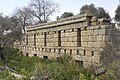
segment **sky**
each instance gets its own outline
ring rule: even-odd
[[[108,11],[111,17],[114,17],[115,13],[115,11],[119,3],[119,0],[52,0],[53,2],[61,4],[60,5],[60,9],[58,13],[57,11],[57,13],[53,15],[52,20],[53,20],[57,17],[55,16],[59,16],[63,13],[67,11],[68,12],[73,12],[74,14],[78,14],[80,10],[80,8],[84,5],[93,3],[96,7],[102,7],[107,11]],[[17,7],[18,8],[23,7],[28,5],[30,2],[30,0],[1,0],[0,3],[0,13],[1,11],[4,15],[8,15],[11,16]]]

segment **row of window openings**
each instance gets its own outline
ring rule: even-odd
[[[32,55],[36,57],[37,55],[38,54],[34,54]],[[29,53],[26,53],[26,56],[29,56]]]
[[[86,55],[86,51],[84,49],[83,54],[84,57]],[[91,51],[91,56],[94,56],[94,51]],[[77,50],[77,55],[79,55],[79,50]]]
[[[94,56],[94,51],[91,51],[91,56]],[[86,55],[86,51],[84,49],[83,53],[85,53],[82,55]],[[46,52],[47,50],[47,48],[46,48],[42,48],[42,51],[45,49]],[[72,50],[70,48],[70,54],[72,54]],[[77,55],[79,55],[79,50],[77,50]],[[66,53],[66,49],[64,49],[64,53]],[[48,52],[51,52],[51,50],[50,48]],[[54,54],[56,51],[56,49],[54,49]],[[59,54],[61,51],[61,49],[59,49]],[[37,49],[40,50],[40,48]],[[35,48],[36,50],[36,47]],[[27,47],[27,49],[28,49],[28,48]],[[34,49],[34,48],[33,47],[33,49]]]
[[[49,34],[49,32],[45,32],[41,34],[44,35],[44,33]],[[33,33],[37,35],[40,33]],[[74,32],[74,29],[72,29],[72,32]],[[66,31],[67,30],[62,31],[65,33]],[[57,33],[57,31],[53,32],[56,33]]]
[[[73,28],[71,32],[74,32],[74,30]],[[62,31],[65,33],[66,31],[67,30]]]
[[[25,47],[24,46],[21,48],[26,49],[36,49],[40,50],[40,48],[33,47],[35,48]]]
[[[66,53],[66,49],[64,49],[64,53]],[[51,52],[51,50],[50,48],[48,52]],[[56,51],[56,49],[54,49],[54,54]],[[59,49],[59,54],[61,51],[61,49]],[[47,52],[47,48],[45,48],[45,52],[46,50]],[[70,53],[72,53],[72,50],[70,50]],[[42,48],[42,52],[44,49],[44,48]]]
[[[49,34],[49,32],[45,32],[41,34],[44,35],[44,33]],[[38,33],[34,33],[33,35],[36,35],[34,34],[38,35]],[[74,32],[74,29],[72,29],[72,32]],[[66,31],[67,30],[64,30],[64,34]],[[56,30],[55,33],[57,33]],[[28,35],[27,34],[27,36],[28,36]]]
[[[94,56],[94,51],[91,51],[91,56]],[[86,51],[84,50],[83,54],[84,53],[83,55],[86,55]],[[72,54],[72,50],[70,48],[70,54]],[[77,50],[77,55],[79,55],[79,50]],[[64,49],[64,53],[66,53],[66,49]],[[56,51],[56,49],[54,49],[54,54]],[[59,54],[61,51],[61,49],[59,49]],[[46,50],[47,52],[47,48],[45,48],[45,52]],[[49,49],[49,52],[51,52],[51,49]],[[44,48],[42,48],[42,52],[43,50]],[[36,50],[36,47],[35,48]],[[39,48],[38,47],[38,49],[39,49]]]
[[[91,56],[94,56],[94,51],[91,51]],[[84,53],[83,56],[87,55],[86,54],[86,51],[84,49]],[[70,48],[70,56],[72,54],[72,50]],[[79,55],[79,50],[77,50],[77,55]],[[64,53],[66,53],[66,49],[64,49]],[[27,54],[26,52],[26,56],[29,56],[28,52]],[[56,51],[56,49],[54,49],[54,54]],[[59,54],[61,51],[61,49],[59,49]],[[51,49],[49,49],[49,52],[51,52]],[[37,54],[34,54],[34,56],[37,56]],[[48,50],[46,49],[45,49],[46,51]],[[42,49],[43,51],[43,48]]]
[[[48,56],[43,56],[44,59],[48,59]],[[37,57],[37,54],[33,54],[33,56]],[[29,56],[29,53],[26,53],[26,56]]]
[[[41,34],[44,35],[44,33],[49,34],[49,32],[45,32]],[[84,29],[85,31],[87,27],[84,27]],[[74,32],[74,29],[72,29],[72,32]],[[67,30],[62,31],[65,33],[66,31]],[[34,33],[35,36],[35,34],[38,35],[38,33]],[[79,27],[78,29],[80,29]],[[56,31],[55,32],[56,34]],[[27,36],[28,38],[28,35]]]
[[[44,35],[44,33],[49,34],[49,32],[45,32],[41,34]],[[38,33],[34,33],[33,36],[34,34],[38,35]],[[72,32],[74,32],[74,29],[72,29]],[[65,33],[66,31],[67,30],[62,31]],[[56,31],[53,33],[58,33]],[[28,36],[28,35],[27,34],[27,36]]]
[[[77,46],[80,47],[81,47],[81,29],[79,27],[77,30],[77,43],[78,41]],[[61,31],[58,31],[58,46],[61,46]],[[46,37],[47,37],[46,32],[44,32],[44,46],[47,46]],[[36,45],[36,34],[34,34],[34,45]],[[28,45],[28,36],[27,34],[26,45]],[[74,30],[74,29],[73,28],[73,30]]]
[[[84,49],[83,54],[84,57],[86,55],[86,51]],[[94,51],[91,51],[91,56],[94,56]],[[72,50],[70,48],[70,54],[72,54]],[[79,50],[77,50],[77,55],[79,55]],[[64,53],[66,53],[66,49],[64,49]],[[56,51],[56,49],[54,49],[54,54]],[[59,54],[61,51],[61,49],[59,49]],[[49,49],[49,52],[51,52],[51,49]],[[47,51],[47,49],[44,50]],[[43,52],[43,47],[42,50]]]

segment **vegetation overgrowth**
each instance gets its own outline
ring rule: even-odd
[[[5,57],[7,62],[8,67],[9,67],[17,71],[20,75],[22,75],[26,76],[21,79],[24,80],[30,80],[31,78],[35,78],[32,80],[108,80],[109,77],[109,80],[119,80],[119,73],[115,71],[119,71],[119,65],[114,62],[110,63],[108,68],[108,65],[105,65],[104,68],[107,69],[105,73],[99,75],[95,75],[94,71],[93,71],[94,69],[89,68],[85,68],[80,65],[73,60],[72,61],[72,57],[65,54],[62,56],[56,59],[42,59],[38,57],[32,56],[34,57],[29,57],[25,56],[22,54],[20,54],[18,49],[17,48],[15,49],[11,48],[13,49],[9,49],[9,51],[4,52]],[[7,69],[1,69],[0,74],[0,80],[18,80],[15,77],[11,75]],[[2,67],[3,63],[2,60],[0,60],[0,64]],[[104,56],[106,54],[107,52],[104,52]],[[104,51],[109,51],[108,49]]]

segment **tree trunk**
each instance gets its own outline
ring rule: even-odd
[[[0,57],[4,64],[4,66],[8,65],[6,64],[6,60],[3,54],[3,48],[0,47]]]

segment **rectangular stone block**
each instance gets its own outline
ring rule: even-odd
[[[78,55],[73,55],[73,59],[79,61],[83,61],[83,57]]]
[[[89,42],[93,42],[93,36],[89,36]]]
[[[76,55],[77,54],[77,50],[72,50],[72,54]]]
[[[97,40],[97,36],[94,35],[93,37],[93,41],[96,42]]]
[[[93,35],[93,31],[91,30],[87,30],[87,34],[88,36]]]
[[[88,47],[88,42],[81,42],[81,46],[84,47]]]
[[[88,47],[93,47],[93,42],[88,42]]]
[[[86,51],[86,55],[84,56],[91,57],[91,51]]]
[[[99,48],[100,47],[105,47],[105,42],[97,42]]]
[[[93,42],[92,47],[97,48],[99,47],[99,43],[98,45],[99,42]]]
[[[94,31],[94,35],[98,35],[99,33],[99,29],[95,29]]]
[[[77,42],[77,37],[71,37],[72,42]]]
[[[64,33],[64,37],[67,37],[69,34],[70,33]]]
[[[70,54],[70,49],[66,49],[66,53]]]
[[[107,30],[103,29],[99,29],[99,35],[103,35],[107,32],[104,32]]]
[[[85,35],[83,36],[87,35],[87,31],[86,30],[82,30],[84,31],[81,31],[81,35]]]
[[[104,35],[97,35],[97,41],[104,41],[103,38],[104,40],[103,36]]]
[[[84,55],[84,51],[83,50],[79,50],[79,55],[82,56]]]
[[[82,36],[81,39],[81,41],[88,42],[89,40],[89,36]]]

